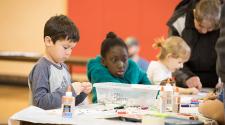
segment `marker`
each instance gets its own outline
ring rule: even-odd
[[[124,109],[125,107],[124,106],[126,105],[122,105],[120,106],[114,107],[114,109]]]
[[[179,106],[184,107],[190,107],[190,104],[182,104]]]
[[[157,100],[160,93],[160,90],[158,90],[156,97]]]
[[[199,104],[199,102],[191,102],[191,104]]]
[[[181,104],[180,107],[198,107],[198,104]]]

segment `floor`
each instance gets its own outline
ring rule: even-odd
[[[28,96],[29,91],[27,86],[23,86],[9,85],[2,85],[2,83],[0,83],[0,109],[1,113],[0,118],[0,124],[7,124],[8,118],[15,113],[24,108],[28,106],[29,105]]]

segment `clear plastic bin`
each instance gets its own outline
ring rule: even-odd
[[[160,87],[157,85],[148,85],[132,84],[116,83],[108,82],[106,83],[95,83],[94,86],[96,89],[97,95],[97,99],[98,103],[109,104],[119,104],[129,106],[149,106],[154,104],[154,100],[155,101]]]

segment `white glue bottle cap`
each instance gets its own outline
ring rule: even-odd
[[[66,96],[71,97],[72,97],[71,85],[68,85],[66,93]]]

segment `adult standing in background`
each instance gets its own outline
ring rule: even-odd
[[[188,62],[184,63],[184,68],[174,73],[174,75],[177,81],[178,85],[185,87],[195,87],[199,89],[203,87],[215,87],[218,81],[218,77],[216,71],[216,58],[217,58],[215,49],[215,45],[217,40],[219,36],[219,23],[221,8],[221,4],[219,0],[184,0],[176,7],[172,16],[169,20],[167,24],[170,30],[170,35],[181,36],[187,43],[191,49],[191,56]]]
[[[137,39],[133,37],[128,37],[125,41],[126,44],[128,48],[129,58],[130,58],[135,62],[136,62],[139,67],[145,72],[147,71],[149,63],[148,61],[140,57],[139,54],[140,48],[139,43]]]

